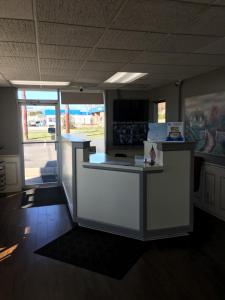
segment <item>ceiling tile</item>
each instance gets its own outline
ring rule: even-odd
[[[89,54],[91,50],[91,48],[73,47],[66,46],[52,45],[40,45],[39,49],[41,58],[63,59],[74,60],[84,60]]]
[[[125,63],[119,63],[101,62],[91,61],[87,61],[82,69],[82,70],[87,71],[101,71],[99,72],[106,71],[107,73],[107,71],[111,72],[110,71],[114,72],[120,69],[124,64]]]
[[[225,38],[224,38],[216,40],[214,43],[211,43],[205,47],[199,49],[195,52],[201,53],[216,54],[225,54]]]
[[[79,72],[78,76],[73,79],[77,82],[97,83],[100,83],[104,81],[113,75],[113,72],[106,72],[88,71],[82,71],[80,72]]]
[[[131,63],[143,64],[147,64],[168,65],[191,65],[196,66],[221,66],[225,65],[225,55],[212,55],[196,54],[188,53],[190,54],[178,53],[159,53],[145,52],[141,55],[135,60]]]
[[[172,65],[175,64],[179,64],[180,59],[185,55],[181,53],[176,53],[150,52],[144,52],[136,58],[132,63],[136,63],[159,64],[168,64]]]
[[[68,0],[37,0],[37,7],[38,17],[40,21],[46,21],[58,23],[63,23],[79,25],[94,26],[98,26],[103,27],[108,25],[117,11],[123,1],[121,0],[78,0],[74,1]]]
[[[214,0],[213,3],[214,5],[218,5],[225,6],[225,1],[223,0]]]
[[[179,64],[184,65],[203,66],[225,66],[225,55],[213,55],[195,54],[188,54],[183,57],[183,58],[179,60]]]
[[[42,68],[56,69],[61,70],[59,69],[66,70],[74,70],[74,72],[80,68],[81,64],[81,62],[79,61],[61,60],[57,59],[40,59],[40,66],[42,71]]]
[[[91,47],[95,45],[105,29],[94,28],[88,27],[83,27],[71,25],[56,24],[50,23],[45,23],[41,22],[39,25],[39,39],[40,43],[45,44],[50,44],[61,45],[72,46]]]
[[[0,41],[9,41],[22,42],[35,43],[35,36],[34,25],[33,21],[16,20],[4,19],[0,19]]]
[[[119,16],[115,19],[114,24],[110,27],[119,29],[146,30],[158,32],[171,33],[175,33],[186,32],[190,26],[203,10],[208,7],[205,5],[187,2],[183,2],[162,0],[153,0],[149,1],[147,0],[143,1],[129,0],[127,4],[121,12]]]
[[[115,89],[121,89],[119,88],[123,87],[124,84],[116,84],[110,83],[112,84],[108,83],[103,83],[105,82],[101,83],[97,86],[101,89],[106,89],[104,90],[110,89],[108,90]]]
[[[209,7],[211,8],[207,10],[202,13],[198,20],[198,22],[195,22],[190,28],[188,33],[205,35],[224,36],[225,34],[225,7]]]
[[[95,49],[94,51],[89,58],[90,60],[97,61],[116,62],[123,62],[125,63],[131,61],[141,53],[141,51],[132,51],[126,50],[108,49]]]
[[[181,52],[185,53],[192,52],[209,44],[217,40],[219,38],[215,37],[197,36],[188,35],[168,34],[170,35],[162,34],[154,34],[156,33],[150,34],[149,32],[149,36],[147,40],[148,41],[147,50],[151,51],[162,52],[170,52],[172,53]]]
[[[37,62],[36,58],[31,58],[13,57],[0,57],[0,64],[1,70],[8,69],[13,68],[11,69],[16,69],[24,71],[25,70],[37,70]]]
[[[168,81],[163,80],[155,81],[153,80],[149,85],[149,89],[151,89],[163,86],[170,84],[174,82],[174,80],[168,80],[170,81],[166,80]]]
[[[148,82],[148,85],[149,83],[152,87],[152,85],[156,85],[160,84],[161,85],[165,85],[170,83],[174,81],[171,79],[156,79],[150,78]]]
[[[86,89],[94,88],[98,87],[98,83],[94,83],[80,82],[72,81],[69,87],[70,87],[77,90],[80,89],[81,86],[83,89],[88,88]]]
[[[179,75],[167,73],[166,74],[162,73],[151,73],[150,75],[151,79],[157,81],[172,80],[172,81],[180,79]]]
[[[3,73],[5,77],[9,80],[40,80],[38,73],[38,72],[29,71],[25,70],[19,71],[18,70],[16,67],[13,71],[13,69],[5,69]]]
[[[198,3],[205,4],[216,5],[225,6],[225,1],[223,0],[190,0],[192,1],[188,0],[179,0],[177,1],[183,2],[187,2]]]
[[[135,81],[135,83],[142,84],[150,84],[148,83],[152,81],[152,76],[151,75],[147,75]],[[158,80],[159,82],[159,79]]]
[[[0,3],[0,18],[23,19],[33,19],[32,2],[32,0],[1,0]]]
[[[155,73],[164,74],[172,74],[179,75],[181,79],[185,78],[188,76],[192,76],[206,72],[207,72],[216,68],[215,67],[207,66],[183,66],[177,65],[172,67],[169,65],[160,65],[140,64],[130,64],[126,66],[120,71],[131,72],[145,72],[149,73],[150,76]]]
[[[0,42],[0,56],[14,56],[31,57],[35,57],[37,54],[36,49],[36,45],[34,44],[29,43],[7,42]]]
[[[130,83],[132,84],[128,84],[122,87],[121,88],[121,89],[130,90],[144,90],[148,89],[149,85],[147,84],[142,84],[134,83]]]
[[[146,48],[146,44],[147,34],[144,32],[127,31],[113,30],[108,30],[105,34],[98,46],[100,48],[122,49],[133,50],[143,50]]]
[[[73,80],[74,74],[67,74],[69,73],[63,74],[65,73],[60,72],[57,70],[49,69],[45,69],[44,72],[41,73],[41,78],[42,80],[53,81],[67,81],[71,82]]]

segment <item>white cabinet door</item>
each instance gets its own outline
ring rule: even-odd
[[[208,163],[206,163],[203,169],[203,173],[201,185],[201,201],[195,203],[203,209],[221,219],[225,220],[225,167]]]
[[[206,169],[204,179],[205,179],[204,186],[205,186],[204,191],[204,203],[206,206],[210,206],[211,208],[215,208],[216,203],[215,202],[215,198],[216,180],[216,174],[213,173]]]

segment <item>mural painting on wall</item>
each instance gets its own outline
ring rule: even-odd
[[[186,136],[188,140],[196,141],[196,151],[212,155],[221,156],[225,156],[225,93],[215,93],[217,94],[212,94],[188,98],[185,101],[185,110],[186,132]]]

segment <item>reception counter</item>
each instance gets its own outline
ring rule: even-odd
[[[73,221],[84,227],[88,227],[138,239],[145,240],[184,235],[192,230],[192,205],[191,201],[192,175],[192,153],[193,145],[189,143],[160,143],[154,144],[157,156],[156,164],[152,166],[140,160],[110,157],[105,154],[89,154],[90,142],[76,139],[70,135],[62,136],[61,148],[62,152],[62,182],[67,198],[69,207]],[[146,154],[152,145],[146,142],[145,147]]]

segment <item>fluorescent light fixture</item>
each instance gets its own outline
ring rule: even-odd
[[[117,72],[111,77],[104,82],[107,83],[121,83],[121,84],[125,83],[129,83],[134,81],[142,77],[147,75],[149,73],[143,73],[125,72]]]
[[[35,86],[67,86],[71,83],[69,82],[53,81],[34,81],[22,80],[24,81],[20,80],[11,80],[10,82],[14,85],[21,85],[32,86],[30,85]]]

